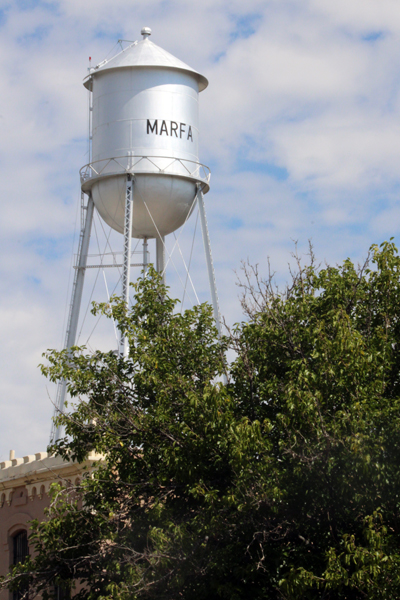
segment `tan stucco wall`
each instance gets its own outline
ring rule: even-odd
[[[50,499],[48,494],[52,482],[59,481],[66,485],[70,483],[75,484],[85,470],[92,470],[95,464],[103,458],[99,455],[93,454],[82,464],[65,461],[58,457],[48,456],[46,452],[36,454],[0,463],[0,575],[6,575],[13,560],[13,536],[23,529],[27,530],[29,536],[29,521],[34,519],[43,520],[44,516],[44,509],[49,506]],[[9,600],[11,596],[8,591],[2,591],[0,595],[0,600]]]
[[[36,519],[42,520],[43,516],[44,508],[49,505],[49,498],[46,493],[42,497],[36,496],[31,500],[28,498],[26,486],[16,487],[10,504],[9,506],[6,502],[0,510],[0,574],[4,575],[7,573],[13,558],[13,536],[23,529],[29,530],[29,521]],[[9,594],[6,590],[5,592],[0,593],[0,600],[9,600]]]

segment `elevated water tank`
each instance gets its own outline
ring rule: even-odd
[[[205,194],[209,188],[209,170],[199,162],[198,151],[199,134],[198,119],[198,95],[208,84],[206,78],[149,40],[150,28],[142,28],[142,41],[135,42],[114,57],[97,65],[83,83],[93,94],[92,133],[92,162],[81,169],[82,190],[91,193],[97,210],[108,225],[122,233],[124,228],[125,197],[127,174],[131,173],[134,177],[133,194],[133,219],[132,236],[138,238],[163,236],[179,228],[188,216],[200,183]]]

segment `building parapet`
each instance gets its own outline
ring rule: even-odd
[[[32,501],[37,495],[40,499],[45,494],[49,494],[51,484],[57,481],[75,484],[79,483],[83,473],[92,471],[103,458],[101,454],[93,452],[81,463],[72,460],[68,462],[59,456],[49,456],[46,451],[19,458],[14,458],[0,463],[0,509],[7,503],[10,506],[15,489],[22,486],[26,487],[28,496]]]

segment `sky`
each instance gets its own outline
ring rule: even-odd
[[[88,95],[81,82],[87,73],[89,55],[94,65],[115,52],[118,39],[137,40],[144,25],[152,28],[151,40],[208,77],[209,86],[200,96],[200,160],[211,168],[211,188],[205,199],[222,314],[230,324],[242,320],[237,282],[241,259],[260,264],[260,273],[266,273],[268,256],[279,283],[286,280],[295,240],[300,253],[306,253],[310,238],[319,262],[338,263],[349,257],[356,262],[363,261],[371,244],[394,238],[399,243],[400,213],[400,5],[398,0],[239,0],[64,0],[0,0],[0,360],[0,461],[7,459],[11,448],[18,457],[45,450],[49,440],[55,388],[44,379],[38,367],[45,349],[63,347],[73,260],[79,234],[80,168],[88,162]],[[86,277],[79,342],[91,349],[116,344],[111,322],[98,324],[89,314],[90,300],[103,301],[119,281],[117,275],[107,273],[107,288],[101,271],[92,268]],[[198,223],[191,263],[191,275],[199,301],[210,300],[206,268]],[[189,260],[197,219],[193,214],[181,236],[182,254]],[[97,219],[91,242],[92,254],[105,247],[103,224]],[[182,297],[182,287],[172,262],[166,276],[173,296]],[[122,237],[114,234],[113,249],[122,251]],[[189,289],[184,306],[195,303],[194,292]]]

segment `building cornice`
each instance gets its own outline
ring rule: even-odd
[[[0,508],[6,504],[11,505],[13,493],[15,489],[22,486],[26,486],[28,497],[32,500],[37,496],[41,499],[45,494],[49,494],[50,487],[55,481],[59,481],[65,484],[76,484],[84,472],[91,472],[103,458],[102,454],[90,453],[86,460],[80,463],[73,461],[67,461],[59,456],[50,456],[45,452],[40,452],[33,455],[29,455],[22,458],[15,458],[11,460],[0,463]]]

